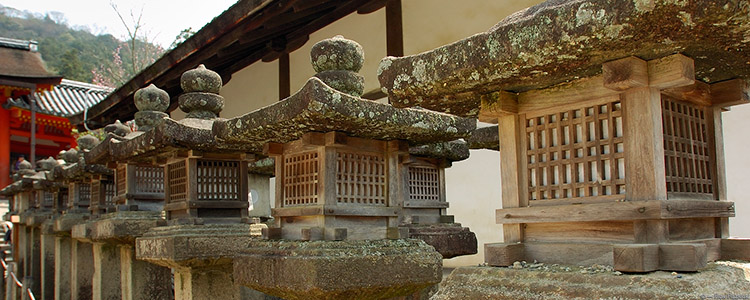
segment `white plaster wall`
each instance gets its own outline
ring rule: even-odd
[[[750,200],[747,195],[750,195],[750,156],[748,150],[750,147],[750,134],[748,130],[750,127],[750,104],[732,107],[731,111],[722,113],[725,147],[725,155],[727,182],[727,199],[735,202],[735,209],[736,217],[729,220],[730,224],[730,235],[737,237],[750,238]]]

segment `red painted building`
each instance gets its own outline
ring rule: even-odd
[[[0,38],[0,189],[10,183],[13,164],[20,155],[24,155],[29,161],[31,153],[31,134],[32,122],[31,103],[35,102],[35,155],[37,159],[55,155],[60,151],[76,146],[72,131],[73,127],[66,117],[82,112],[87,108],[99,102],[112,91],[108,88],[64,79],[47,71],[40,55],[37,51],[36,42],[3,38]]]

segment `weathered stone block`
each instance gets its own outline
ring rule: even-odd
[[[441,281],[442,273],[442,257],[431,247],[420,240],[404,240],[334,241],[301,242],[297,241],[253,241],[245,252],[236,258],[234,264],[234,278],[235,282],[268,294],[288,299],[380,299],[408,295]]]
[[[485,244],[485,249],[484,253],[485,257],[485,263],[491,266],[510,266],[515,262],[524,260],[525,255],[524,245],[519,243],[517,244],[494,243],[490,244]]]
[[[434,247],[445,259],[463,255],[477,254],[477,240],[475,234],[467,228],[461,227],[457,224],[439,224],[428,226],[409,226],[409,238],[419,239]]]

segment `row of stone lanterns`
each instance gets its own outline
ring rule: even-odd
[[[43,181],[28,171],[28,180],[54,183],[50,201],[31,202],[20,192],[13,196],[17,211],[28,211],[28,203],[50,204],[46,216],[29,227],[46,220],[48,230],[41,233],[54,238],[54,251],[48,251],[55,264],[44,263],[45,270],[54,269],[53,276],[43,276],[41,296],[59,299],[170,299],[173,294],[176,299],[248,299],[261,292],[290,299],[367,297],[378,298],[410,295],[441,281],[441,259],[476,253],[476,237],[446,214],[445,168],[468,157],[467,143],[454,141],[468,136],[475,127],[474,120],[422,110],[400,109],[360,98],[363,78],[356,73],[364,61],[361,47],[354,42],[336,36],[313,46],[313,64],[318,73],[296,94],[280,102],[233,119],[218,119],[224,100],[218,93],[222,83],[218,74],[201,66],[182,75],[179,103],[187,118],[177,122],[166,115],[170,95],[152,85],[135,93],[137,132],[117,122],[105,128],[106,135],[102,143],[88,134],[79,140],[79,149],[60,154],[64,164],[51,164]],[[31,279],[40,277],[32,255],[40,250],[30,249],[16,254]],[[273,210],[267,192],[270,176],[276,176],[276,196]],[[29,239],[39,235],[33,232],[23,235]]]

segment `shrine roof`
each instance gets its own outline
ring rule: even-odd
[[[480,106],[480,95],[499,90],[518,92],[547,87],[600,73],[602,63],[630,56],[650,60],[681,52],[695,60],[696,79],[710,83],[736,78],[750,79],[750,50],[750,6],[731,0],[704,1],[700,0],[673,1],[669,0],[551,0],[518,12],[506,18],[487,31],[424,53],[403,57],[386,57],[381,63],[378,74],[381,85],[394,106],[403,107],[417,106],[464,116],[476,116]]]
[[[359,98],[333,89],[317,78],[311,78],[300,91],[284,100],[241,116],[230,119],[219,119],[214,123],[213,130],[217,142],[229,144],[255,151],[253,144],[261,145],[269,142],[284,143],[299,139],[304,133],[337,131],[345,133],[349,136],[380,140],[404,140],[414,145],[451,141],[468,136],[476,125],[475,120],[419,109],[400,109],[393,106]]]
[[[53,87],[51,91],[44,91],[35,93],[35,99],[37,107],[37,111],[44,114],[65,117],[80,113],[103,100],[113,90],[110,88],[66,79],[62,79],[61,83]],[[13,99],[8,99],[8,105],[26,109],[30,109],[30,103],[29,96],[27,95]]]
[[[41,56],[37,51],[36,42],[32,41],[11,39],[0,37],[0,79],[5,79],[30,83],[51,84],[58,84],[63,76],[55,75],[47,70]]]

